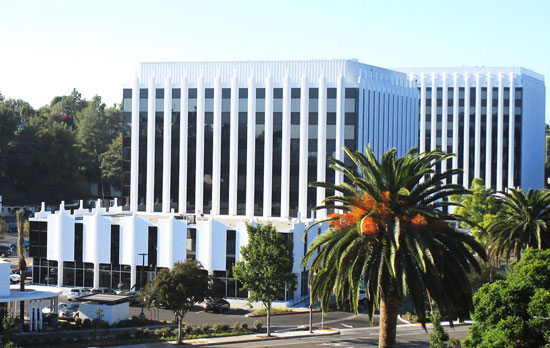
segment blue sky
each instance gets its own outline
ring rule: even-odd
[[[384,67],[411,66],[521,66],[550,77],[550,1],[469,1],[366,1],[197,1],[4,1],[0,3],[0,92],[9,98],[22,98],[37,107],[48,103],[54,95],[67,94],[76,87],[87,99],[98,93],[108,105],[120,101],[123,83],[131,80],[141,61],[261,60],[356,58],[362,62]],[[547,91],[547,121],[550,116]]]

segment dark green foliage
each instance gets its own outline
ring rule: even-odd
[[[509,189],[499,201],[503,207],[497,217],[491,222],[487,228],[491,243],[490,254],[497,262],[503,257],[507,260],[512,256],[519,260],[522,256],[523,251],[528,247],[540,249],[545,249],[550,248],[550,231],[547,226],[550,221],[550,190],[529,190],[527,194],[522,189]]]
[[[293,260],[293,241],[284,234],[277,232],[274,226],[270,224],[262,225],[260,224],[256,225],[246,224],[249,239],[247,245],[241,248],[241,254],[242,260],[236,263],[233,269],[234,277],[243,283],[243,289],[250,291],[249,292],[248,302],[261,301],[268,312],[268,318],[267,333],[270,334],[269,327],[269,317],[272,304],[275,299],[284,297],[284,293],[285,289],[291,291],[295,289],[297,281],[295,276],[292,272]]]
[[[260,331],[262,328],[262,322],[258,320],[256,320],[255,322],[254,320],[253,326],[255,331]]]
[[[470,337],[465,341],[466,347],[521,347],[530,348],[543,347],[547,342],[544,336],[550,329],[550,271],[550,250],[538,251],[540,250],[527,249],[521,261],[512,266],[512,271],[506,280],[500,280],[493,283],[484,285],[474,296],[475,311],[473,317],[474,323],[470,331]]]
[[[431,318],[432,328],[432,332],[430,336],[430,348],[455,348],[450,342],[450,337],[441,324],[441,319],[440,314],[436,312]]]

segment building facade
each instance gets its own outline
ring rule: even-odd
[[[462,67],[460,68],[403,68],[395,69],[409,74],[409,78],[417,81],[420,94],[419,119],[419,147],[421,151],[437,149],[456,154],[453,159],[443,163],[439,169],[454,168],[462,168],[464,172],[452,180],[468,188],[474,178],[482,178],[488,187],[501,191],[509,187],[520,187],[526,190],[530,188],[542,188],[544,184],[545,114],[545,88],[543,76],[523,68]]]
[[[30,254],[33,259],[33,282],[55,285],[121,288],[139,288],[159,271],[187,258],[196,258],[225,288],[225,297],[247,297],[234,281],[230,281],[232,265],[239,259],[241,246],[247,243],[246,223],[273,223],[279,232],[285,233],[294,245],[294,270],[299,280],[298,290],[280,295],[280,299],[289,302],[307,294],[307,273],[298,267],[308,245],[324,226],[309,234],[307,242],[302,241],[304,230],[317,219],[325,217],[324,212],[312,213],[312,208],[334,193],[322,188],[308,188],[310,181],[343,182],[343,177],[328,167],[330,156],[348,163],[341,148],[359,150],[369,143],[377,155],[395,147],[401,155],[418,143],[418,88],[405,74],[359,63],[352,60],[325,61],[268,62],[156,63],[142,63],[140,75],[124,90],[123,149],[123,203],[112,207],[66,210],[63,204],[56,213],[42,211],[35,214],[30,226]]]

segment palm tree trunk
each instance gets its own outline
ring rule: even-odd
[[[380,307],[380,321],[379,328],[380,332],[379,337],[379,348],[395,348],[397,318],[398,302],[395,296],[390,295],[388,296],[381,296]]]

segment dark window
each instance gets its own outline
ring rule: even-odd
[[[118,225],[111,225],[111,259],[111,263],[115,264],[119,264],[119,259],[120,237],[120,226]]]
[[[123,98],[132,98],[132,89],[123,89]]]
[[[164,89],[156,89],[156,98],[159,99],[163,99],[164,97]]]
[[[140,99],[147,99],[148,97],[148,89],[140,89]]]
[[[74,260],[77,261],[82,262],[83,252],[83,224],[81,223],[75,223],[74,246]]]
[[[188,259],[196,259],[196,229],[194,228],[188,228],[187,231],[187,237],[186,254]]]
[[[156,226],[149,226],[148,233],[148,265],[151,267],[155,267],[157,263],[157,254],[158,230]]]

